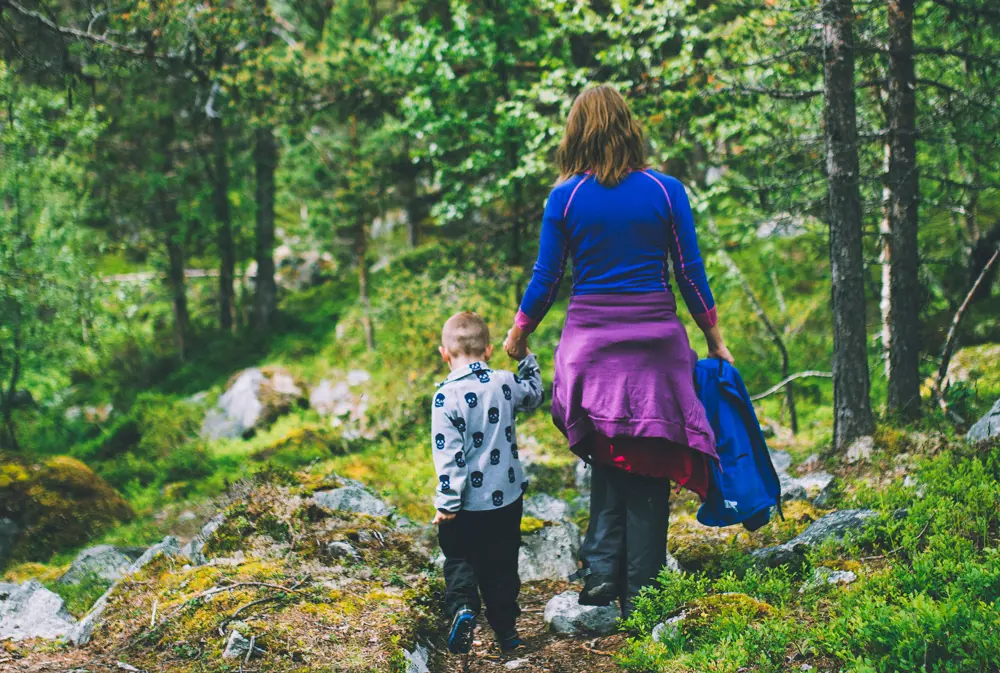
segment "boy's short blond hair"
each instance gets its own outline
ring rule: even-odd
[[[488,325],[478,314],[468,311],[453,314],[445,323],[442,330],[442,345],[452,356],[467,357],[483,356],[490,344],[490,335]]]

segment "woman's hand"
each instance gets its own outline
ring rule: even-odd
[[[518,326],[514,325],[508,332],[506,339],[503,345],[505,352],[512,358],[518,361],[523,360],[528,354],[527,335]]]
[[[733,356],[725,345],[720,331],[717,325],[703,331],[708,345],[708,357],[718,359],[734,364],[735,360]]]
[[[735,360],[728,348],[723,344],[722,344],[709,348],[708,357],[723,360],[731,364],[735,364]]]

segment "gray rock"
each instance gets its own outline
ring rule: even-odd
[[[808,497],[806,489],[795,478],[790,476],[787,472],[779,472],[779,480],[781,488],[781,496],[782,502],[787,502],[797,500],[806,500]]]
[[[583,491],[590,491],[591,487],[592,468],[585,462],[580,459],[575,468],[575,474],[574,474],[576,489]]]
[[[580,548],[580,532],[577,526],[571,522],[565,521],[553,525],[547,526],[532,534],[523,536],[522,545],[519,552],[519,572],[521,580],[526,582],[544,580],[563,580],[578,569],[576,561]]]
[[[836,494],[836,480],[831,480],[817,496],[812,501],[815,506],[823,508],[829,507],[834,501]]]
[[[266,388],[267,399],[276,398],[292,404],[304,395],[291,375],[281,370],[272,371],[267,374],[257,368],[251,368],[240,373],[229,388],[219,398],[216,406],[207,413],[201,431],[201,436],[206,439],[233,438],[249,436],[265,415],[266,406],[261,392]]]
[[[837,571],[824,567],[816,567],[810,579],[806,581],[800,589],[799,593],[801,594],[827,586],[834,585],[846,585],[854,583],[858,579],[856,573],[849,571]]]
[[[206,543],[208,539],[221,525],[224,520],[224,515],[220,513],[213,517],[204,525],[199,533],[193,538],[180,550],[180,554],[188,558],[192,565],[199,566],[208,563],[203,551]]]
[[[821,471],[816,471],[797,478],[785,472],[778,473],[781,485],[783,502],[795,500],[806,500],[819,496],[831,483],[834,479],[832,474]]]
[[[862,530],[878,513],[872,510],[860,509],[835,511],[817,520],[798,536],[785,544],[754,550],[750,555],[758,565],[773,566],[790,564],[795,565],[805,562],[804,554],[809,548],[815,546],[831,538],[841,541],[847,533]]]
[[[259,391],[266,378],[259,368],[252,368],[244,371],[238,376],[231,387],[220,396],[216,409],[211,410],[206,417],[201,432],[202,437],[207,439],[234,438],[240,437],[255,426],[265,407],[259,398]]]
[[[998,399],[987,413],[971,427],[966,436],[967,441],[972,442],[980,442],[1000,435],[1000,399]]]
[[[403,653],[406,663],[405,673],[429,673],[429,668],[428,666],[430,655],[428,648],[423,645],[419,644],[414,647],[412,652],[404,648]]]
[[[813,523],[802,533],[787,544],[795,546],[799,545],[814,546],[830,538],[842,540],[847,533],[861,531],[874,518],[879,515],[876,511],[864,509],[838,510],[822,517]]]
[[[353,405],[352,395],[347,382],[340,382],[336,384],[327,379],[323,379],[310,392],[309,398],[310,408],[314,409],[321,416],[327,416],[332,415],[337,416],[348,415]]]
[[[569,519],[570,507],[565,501],[545,493],[540,493],[528,497],[524,502],[524,515],[536,518],[545,521],[550,521],[554,522]]]
[[[857,439],[848,449],[846,455],[846,459],[847,463],[852,464],[870,460],[874,447],[874,439],[870,436],[864,436]]]
[[[679,614],[669,618],[664,622],[659,623],[653,628],[651,636],[654,642],[666,644],[679,638],[682,634],[682,625],[687,616],[687,612],[684,611]]]
[[[791,467],[792,459],[788,452],[780,450],[771,450],[770,453],[772,462],[776,471],[780,474],[788,471]]]
[[[65,607],[63,599],[34,580],[30,580],[12,589],[6,584],[0,595],[5,597],[0,601],[0,641],[8,639],[16,641],[31,638],[55,639],[68,637],[75,626],[75,622]]]
[[[353,485],[340,488],[317,492],[313,496],[313,500],[318,506],[333,510],[341,510],[382,517],[389,516],[392,512],[390,506],[363,488]]]
[[[342,541],[335,541],[327,544],[326,549],[327,554],[334,559],[347,558],[355,559],[359,557],[357,550],[353,546],[346,542]]]
[[[174,536],[165,536],[162,541],[149,548],[132,563],[127,570],[127,574],[133,574],[139,571],[155,558],[160,555],[175,556],[179,554],[181,550],[178,538]]]
[[[1,567],[11,553],[20,531],[16,523],[10,519],[0,517],[0,565]]]
[[[574,591],[567,591],[550,599],[544,610],[544,621],[553,632],[566,635],[587,635],[602,636],[616,633],[619,611],[614,605],[604,607],[584,606],[579,605],[579,594]]]
[[[237,658],[241,659],[246,657],[251,650],[252,645],[250,640],[245,637],[237,630],[233,630],[230,635],[225,649],[223,653],[223,658]]]
[[[144,550],[140,548],[127,548],[110,545],[100,545],[85,549],[78,554],[68,569],[57,581],[61,584],[78,584],[88,576],[95,576],[103,580],[114,582],[121,578],[132,564],[143,554]]]
[[[371,374],[365,370],[356,369],[354,370],[350,370],[347,375],[347,382],[349,386],[354,387],[358,386],[371,380]]]

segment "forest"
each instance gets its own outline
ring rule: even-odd
[[[454,311],[474,310],[487,319],[498,347],[531,276],[545,201],[558,176],[553,159],[574,97],[596,83],[616,86],[642,123],[650,166],[679,179],[687,188],[723,332],[756,405],[785,492],[784,515],[757,532],[702,528],[690,493],[674,497],[668,546],[674,560],[627,621],[558,630],[546,616],[550,598],[571,588],[554,558],[578,549],[589,497],[587,475],[543,409],[518,426],[537,504],[522,522],[526,649],[508,662],[484,638],[463,670],[588,671],[994,671],[1000,667],[1000,178],[1000,8],[987,0],[165,0],[0,0],[0,669],[15,671],[446,671],[458,667],[444,652],[437,608],[443,589],[433,532],[430,396],[447,372],[437,355],[441,325]],[[568,280],[532,341],[547,387],[570,292]],[[850,514],[852,530],[812,543],[816,525]],[[355,504],[329,504],[350,490]],[[509,368],[500,348],[492,365]]]

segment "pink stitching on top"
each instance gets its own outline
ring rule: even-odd
[[[570,205],[577,191],[582,185],[589,177],[589,172],[584,178],[580,180],[571,193],[571,194],[564,209],[564,213],[563,215],[564,221],[567,216]]]
[[[676,226],[674,220],[672,202],[666,189],[660,180],[644,169],[642,173],[654,181],[662,190],[666,198],[668,205],[670,226],[675,239],[680,263],[680,273],[684,278],[688,285],[694,289],[706,312],[710,311],[706,303],[697,286],[691,280],[687,273],[680,244]]]

